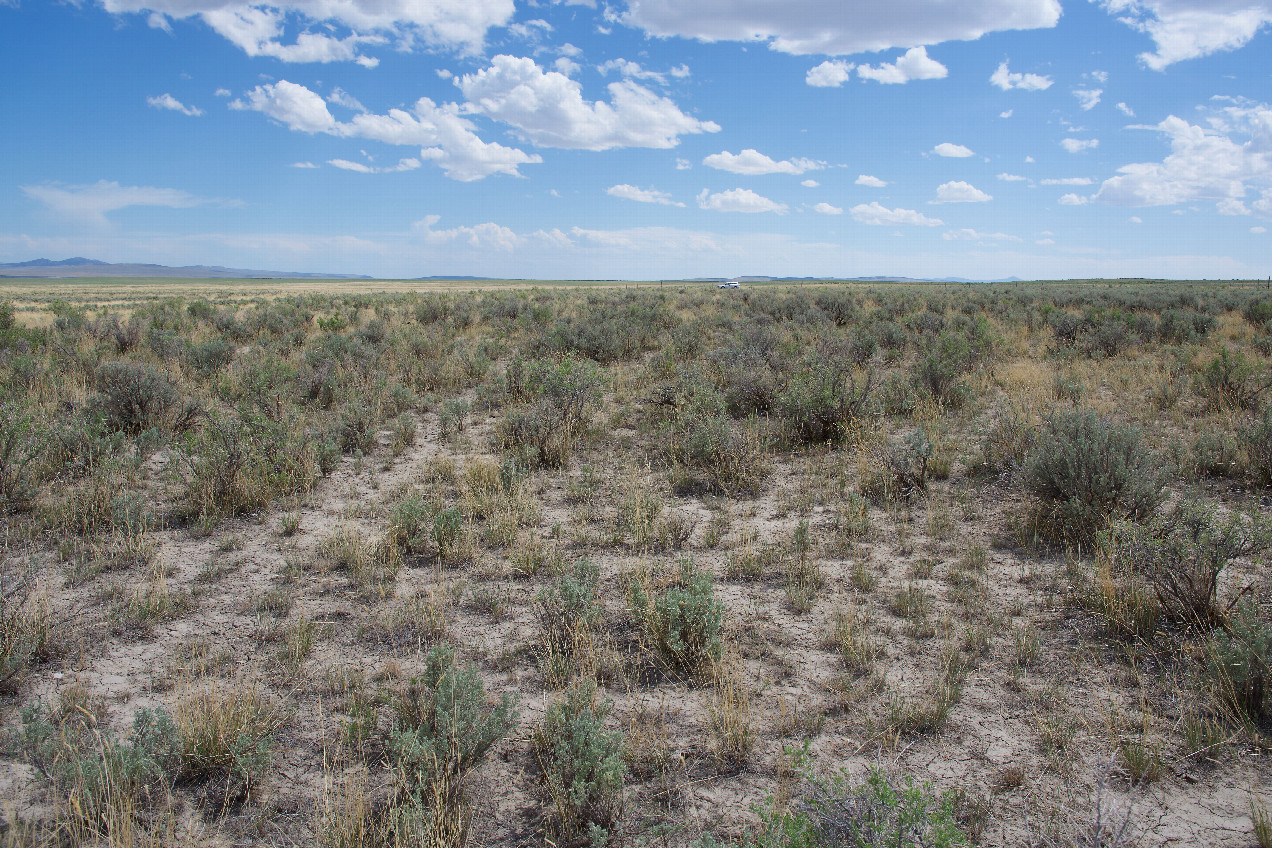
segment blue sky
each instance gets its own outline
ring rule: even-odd
[[[0,262],[81,255],[107,260],[412,277],[443,274],[574,279],[647,279],[743,275],[1069,278],[1073,277],[1264,278],[1272,266],[1272,0],[852,0],[273,0],[0,0],[0,100],[7,130],[0,134]]]

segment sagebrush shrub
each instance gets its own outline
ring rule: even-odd
[[[839,441],[847,435],[852,425],[865,413],[874,385],[874,374],[868,371],[860,381],[848,366],[824,355],[807,359],[791,374],[775,399],[774,406],[781,414],[794,442],[806,444],[814,444]]]
[[[1246,464],[1245,469],[1258,485],[1264,487],[1272,486],[1272,407],[1244,429],[1238,433],[1238,441],[1245,454]]]
[[[1063,411],[1052,414],[1027,459],[1025,474],[1026,487],[1037,500],[1038,531],[1056,541],[1088,543],[1113,520],[1124,519],[1144,520],[1152,515],[1163,500],[1163,481],[1161,471],[1142,442],[1140,431],[1132,426],[1118,424],[1088,411]]]
[[[1219,630],[1210,646],[1208,663],[1212,678],[1212,684],[1221,698],[1242,715],[1254,721],[1262,721],[1272,713],[1269,709],[1269,693],[1272,688],[1272,626],[1267,623],[1252,604],[1243,603],[1229,620],[1226,630]]]
[[[152,428],[168,425],[176,415],[181,399],[180,394],[165,374],[151,365],[124,361],[102,363],[98,370],[97,383],[99,393],[95,402],[113,428],[133,434]]]
[[[597,600],[599,568],[588,560],[579,560],[573,564],[569,572],[560,576],[549,586],[540,591],[535,598],[538,619],[543,641],[543,650],[552,658],[570,659],[586,642],[592,629],[599,624],[603,615],[603,608]]]
[[[643,627],[664,660],[676,670],[693,673],[701,671],[721,656],[722,646],[720,635],[724,614],[723,604],[715,598],[713,580],[710,573],[697,568],[690,558],[681,560],[672,582],[659,592],[645,581],[634,580],[628,590],[634,619]]]
[[[579,679],[565,693],[563,698],[549,706],[541,724],[534,733],[533,740],[545,790],[549,799],[549,828],[562,844],[604,845],[623,813],[623,786],[626,770],[622,756],[622,733],[617,730],[606,730],[603,725],[613,708],[611,701],[599,700],[595,680]]]

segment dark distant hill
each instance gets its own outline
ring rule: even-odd
[[[0,264],[0,277],[21,278],[125,277],[158,278],[167,277],[178,278],[325,279],[373,279],[363,275],[329,274],[251,270],[202,265],[174,267],[154,264],[110,263],[79,257],[56,261],[42,258],[18,263]]]

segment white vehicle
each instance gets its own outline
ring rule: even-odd
[[[740,283],[736,281],[729,281],[731,282],[720,283],[717,287],[721,289],[735,289],[740,287]]]

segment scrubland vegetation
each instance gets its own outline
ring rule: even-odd
[[[718,846],[1272,844],[1272,574],[1272,293],[1250,285],[1124,283],[936,286],[667,287],[233,297],[110,295],[0,303],[0,844],[19,846],[315,845],[336,848],[419,845]]]

